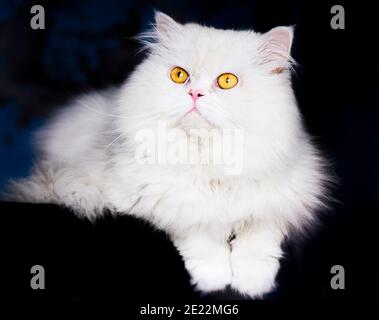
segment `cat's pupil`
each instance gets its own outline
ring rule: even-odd
[[[230,80],[228,76],[226,79],[226,83],[229,83],[229,79]]]
[[[182,72],[180,70],[177,75],[179,78],[182,76]]]

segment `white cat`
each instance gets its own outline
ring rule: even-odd
[[[282,252],[281,245],[285,237],[301,232],[314,224],[317,211],[324,206],[326,184],[328,180],[323,161],[304,129],[291,86],[290,74],[293,61],[290,55],[293,33],[291,27],[277,27],[264,34],[247,31],[220,30],[195,24],[179,24],[165,14],[156,12],[154,30],[140,36],[149,54],[120,88],[85,95],[60,112],[37,136],[40,158],[30,177],[12,183],[12,197],[21,201],[48,202],[62,204],[91,219],[101,214],[105,207],[116,213],[133,215],[147,220],[168,233],[182,256],[193,282],[203,292],[224,289],[227,285],[253,298],[260,297],[274,288]],[[224,163],[218,164],[213,160],[199,163],[163,163],[159,159],[148,163],[137,161],[152,157],[158,150],[148,148],[137,158],[142,142],[135,137],[146,130],[156,137],[161,122],[169,129],[178,129],[185,133],[174,141],[187,146],[197,144],[191,151],[202,157],[205,147],[201,139],[185,140],[192,136],[191,129],[215,130],[223,134],[232,130],[241,130],[244,139],[236,140],[243,152],[240,172],[227,175]]]

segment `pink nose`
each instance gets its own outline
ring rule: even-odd
[[[204,95],[203,91],[195,89],[190,89],[188,93],[192,98],[194,102],[199,98],[203,96],[204,96]]]

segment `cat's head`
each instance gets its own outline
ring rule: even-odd
[[[146,109],[138,111],[165,116],[172,123],[197,125],[201,123],[221,128],[229,128],[249,126],[258,121],[273,120],[270,111],[281,112],[280,105],[288,96],[290,89],[289,73],[292,61],[290,54],[293,32],[291,27],[277,27],[264,34],[247,31],[221,30],[192,23],[182,25],[160,12],[156,12],[153,30],[143,34],[141,38],[150,53],[148,58],[137,71],[134,79],[135,86],[147,102]],[[270,107],[279,101],[278,107]]]
[[[140,38],[149,52],[147,59],[140,65],[125,84],[121,99],[121,111],[124,119],[121,127],[130,130],[153,126],[158,122],[165,122],[168,127],[184,129],[201,128],[224,129],[242,129],[248,149],[247,155],[256,159],[258,168],[269,159],[274,163],[282,157],[283,152],[288,153],[289,145],[294,143],[300,125],[299,114],[291,87],[290,74],[293,61],[290,54],[293,36],[292,27],[277,27],[263,34],[250,31],[222,30],[193,23],[181,24],[161,12],[157,12],[153,29],[143,34]]]

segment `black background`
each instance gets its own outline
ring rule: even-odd
[[[103,15],[92,8],[98,1],[84,1],[80,9],[71,1],[38,1],[45,6],[47,17],[46,30],[32,31],[29,26],[31,1],[21,1],[14,15],[0,24],[0,56],[8,58],[0,66],[0,103],[12,102],[19,111],[13,139],[1,139],[8,148],[17,137],[17,132],[37,118],[42,120],[62,103],[75,94],[91,88],[100,88],[121,82],[144,56],[136,54],[137,44],[129,38],[147,26],[152,17],[152,8],[162,10],[181,22],[193,20],[218,27],[251,28],[264,32],[277,25],[295,25],[295,39],[292,54],[299,64],[293,77],[295,91],[306,126],[320,147],[332,163],[339,182],[332,192],[336,200],[328,214],[323,217],[323,226],[302,244],[288,243],[282,269],[278,277],[279,289],[264,298],[283,301],[330,301],[334,302],[365,301],[378,298],[377,253],[377,239],[379,167],[379,66],[377,11],[373,2],[291,1],[266,1],[157,1],[125,2],[125,20],[116,19],[116,8],[121,2],[107,1],[112,10]],[[2,266],[6,268],[6,284],[1,286],[0,290],[9,297],[24,299],[76,301],[113,298],[136,303],[171,302],[243,298],[230,291],[202,296],[192,290],[181,260],[165,235],[130,217],[106,217],[93,224],[77,218],[71,213],[55,206],[1,203],[0,208]],[[46,272],[46,290],[36,291],[30,289],[30,267],[35,264],[44,265]],[[343,4],[346,14],[346,30],[334,30],[330,27],[331,7],[335,4]],[[346,290],[334,290],[330,289],[331,267],[337,264],[344,266],[346,274]],[[72,18],[82,15],[88,9],[89,17],[97,20],[102,29],[91,24],[57,32],[57,24],[70,25]],[[32,159],[30,155],[19,161],[12,161],[12,169],[4,161],[3,172],[13,172],[12,178],[25,171]],[[59,47],[50,49],[66,39],[65,55],[72,63],[65,69]],[[105,50],[101,45],[111,38],[119,44]],[[99,60],[96,68],[90,65],[87,54]],[[61,13],[60,19],[49,17],[51,12]],[[9,155],[3,147],[2,160]],[[0,124],[10,121],[3,117]],[[0,2],[0,8],[7,5]]]

